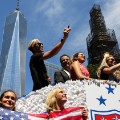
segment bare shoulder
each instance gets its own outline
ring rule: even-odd
[[[79,64],[79,62],[77,61],[75,61],[71,64],[76,65],[74,64]]]
[[[79,66],[79,62],[78,61],[74,61],[71,65],[72,67]]]

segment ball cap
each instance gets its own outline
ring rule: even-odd
[[[32,46],[33,48],[35,44],[38,43],[43,43],[38,39],[35,39],[31,40],[28,44],[28,49],[31,50],[32,50]]]

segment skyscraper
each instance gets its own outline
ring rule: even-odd
[[[88,55],[88,63],[91,64],[98,64],[101,60],[103,56],[103,55],[105,52],[109,52],[111,54],[115,56],[117,61],[120,61],[120,52],[117,39],[116,38],[115,31],[111,29],[107,29],[106,26],[105,22],[104,17],[102,14],[101,10],[100,5],[96,5],[96,3],[92,8],[90,12],[90,19],[89,24],[90,22],[90,27],[91,31],[86,40],[87,41]]]
[[[11,13],[10,14],[6,19],[4,29],[2,45],[1,49],[0,60],[0,92],[5,91],[3,90],[11,89],[15,91],[18,96],[20,96],[24,94],[25,85],[26,69],[26,45],[27,27],[27,22],[24,16],[20,10],[19,9],[19,0],[17,2],[17,6],[16,10]]]
[[[61,67],[52,63],[45,61],[45,63],[47,71],[48,74],[51,79],[51,84],[54,85],[54,73],[57,71],[61,70]]]

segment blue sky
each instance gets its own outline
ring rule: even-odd
[[[119,4],[120,6],[120,0],[20,0],[20,9],[26,18],[27,20],[27,43],[32,39],[37,38],[41,40],[43,42],[44,46],[44,51],[47,51],[51,49],[63,36],[63,30],[69,23],[72,29],[68,39],[67,40],[60,52],[55,56],[46,61],[59,65],[60,65],[59,60],[60,54],[61,56],[64,52],[70,56],[79,51],[81,51],[85,53],[85,54],[87,58],[87,53],[86,38],[90,32],[89,19],[90,19],[89,12],[91,8],[92,8],[94,4],[99,4],[101,7],[102,11],[106,24],[107,28],[114,29],[116,34],[117,39],[120,45],[120,36],[119,32],[120,28],[120,9]],[[0,45],[2,41],[2,37],[4,26],[4,24],[6,16],[8,16],[10,12],[14,11],[16,8],[16,1],[18,0],[0,0]],[[29,69],[29,61],[31,54],[32,53],[27,50],[26,57],[27,57],[26,62],[26,87],[25,94],[28,94],[32,89],[32,81]],[[87,65],[87,62],[84,64]],[[27,49],[27,44],[26,47]]]

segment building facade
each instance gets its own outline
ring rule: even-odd
[[[105,22],[104,17],[102,14],[101,10],[100,5],[94,5],[91,10],[90,13],[90,22],[89,20],[90,27],[90,31],[91,29],[90,33],[86,39],[87,43],[88,55],[88,64],[98,64],[101,60],[103,56],[104,53],[107,52],[108,52],[116,57],[117,60],[120,61],[120,50],[118,44],[118,42],[116,38],[115,31],[111,29],[107,29],[106,26]]]
[[[46,68],[49,76],[51,79],[51,84],[54,85],[54,73],[57,71],[61,70],[61,67],[58,66],[49,62],[45,61]]]
[[[27,22],[24,16],[17,6],[16,10],[11,13],[10,14],[6,19],[4,28],[3,39],[1,48],[0,61],[0,92],[2,92],[5,90],[11,89],[14,90],[18,97],[24,94],[25,86],[26,68],[26,45],[27,27]]]

